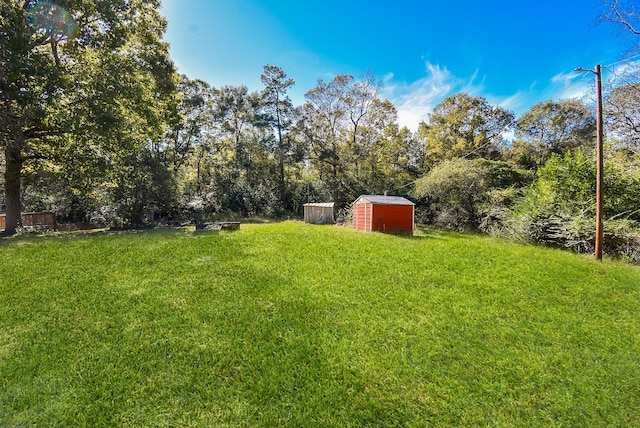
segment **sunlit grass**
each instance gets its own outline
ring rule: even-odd
[[[591,258],[549,249],[518,245],[484,237],[425,231],[415,238],[359,233],[343,228],[288,222],[269,225],[243,225],[240,232],[215,234],[174,231],[130,234],[105,233],[4,239],[0,247],[0,426],[44,425],[127,426],[640,426],[640,268],[613,261],[595,262]]]

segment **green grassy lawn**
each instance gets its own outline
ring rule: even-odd
[[[640,426],[640,268],[615,261],[596,262],[590,257],[476,236],[428,231],[415,238],[359,233],[344,228],[290,222],[266,225],[245,225],[235,233],[195,233],[184,230],[120,234],[100,233],[2,239],[0,247],[0,426],[431,426],[514,426],[567,427]]]

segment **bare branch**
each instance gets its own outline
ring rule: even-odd
[[[636,29],[631,21],[630,17],[635,16],[633,7],[629,12],[624,13],[619,10],[618,5],[618,0],[614,0],[611,5],[613,12],[615,15],[615,19],[613,19],[614,22],[618,22],[634,34],[640,35],[640,30]]]
[[[30,128],[23,131],[22,133],[26,140],[34,139],[38,139],[46,137],[57,136],[63,135],[66,133],[62,129],[56,128],[42,129],[44,128]]]

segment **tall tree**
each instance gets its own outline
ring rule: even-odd
[[[177,89],[182,96],[180,107],[182,120],[171,129],[164,142],[162,149],[165,159],[175,173],[184,165],[189,155],[193,152],[194,148],[208,142],[213,132],[214,125],[213,114],[213,90],[208,83],[201,80],[192,80],[183,75]]]
[[[587,148],[594,148],[596,125],[594,112],[578,100],[564,100],[560,101],[548,101],[534,105],[531,109],[520,117],[517,122],[517,135],[533,146],[535,161],[541,166],[553,153],[560,154],[582,147]]]
[[[342,182],[342,170],[346,166],[342,157],[344,144],[343,134],[345,121],[347,117],[347,99],[350,86],[354,76],[343,74],[337,76],[327,83],[320,79],[316,87],[304,94],[307,101],[301,110],[301,127],[309,145],[311,157],[319,174],[319,179],[327,181],[333,193],[331,198],[340,203],[344,197],[344,182]]]
[[[294,110],[293,105],[287,93],[288,89],[295,84],[294,79],[288,78],[283,69],[277,66],[271,65],[264,65],[264,72],[261,76],[261,80],[265,87],[262,92],[262,106],[264,113],[264,119],[267,126],[275,130],[275,144],[273,147],[273,152],[277,162],[278,185],[280,198],[283,206],[291,205],[287,201],[286,193],[285,160],[291,155],[292,143],[287,134],[293,123]]]
[[[246,136],[251,130],[258,120],[258,109],[260,105],[260,97],[258,93],[249,93],[248,88],[243,85],[241,86],[226,86],[216,91],[214,98],[214,109],[215,119],[218,123],[223,135],[231,142],[235,164],[238,170],[247,170],[251,165],[251,156],[247,146],[249,142]]]
[[[471,158],[482,158],[494,159],[500,157],[499,148],[504,139],[503,134],[511,129],[514,120],[513,113],[499,107],[492,107],[484,97],[473,97],[465,93],[460,93],[446,99],[435,107],[427,126],[423,127],[421,132],[425,132],[427,148],[426,159],[431,166],[442,160],[460,157]]]
[[[364,74],[361,79],[353,82],[350,86],[346,95],[345,102],[346,113],[349,129],[346,131],[350,134],[347,142],[349,153],[351,156],[349,160],[354,165],[356,178],[360,177],[360,161],[367,150],[366,147],[371,145],[373,141],[365,141],[365,133],[363,129],[364,122],[369,118],[373,104],[377,101],[379,101],[378,96],[382,83],[371,70]],[[379,129],[383,133],[386,128],[386,124],[381,123]],[[394,110],[393,114],[397,120],[397,115]]]
[[[274,207],[273,199],[278,199],[274,177],[275,171],[269,149],[271,130],[267,127],[261,114],[262,98],[258,92],[249,92],[246,86],[226,86],[214,92],[214,118],[218,132],[214,146],[216,171],[214,173],[211,191],[227,208],[246,215],[262,214],[267,205],[278,211],[280,207]]]
[[[613,89],[607,96],[605,100],[605,121],[610,132],[610,137],[618,141],[621,146],[626,148],[637,154],[640,154],[640,84],[632,84]]]
[[[19,224],[21,210],[20,193],[23,168],[35,160],[45,158],[71,170],[84,160],[97,161],[104,166],[122,161],[130,156],[126,153],[141,149],[151,140],[161,139],[167,118],[175,113],[174,93],[176,78],[174,67],[168,55],[168,45],[161,40],[167,23],[159,14],[160,0],[79,0],[57,1],[31,0],[4,0],[0,6],[0,143],[5,155],[5,194],[7,233],[14,233]]]
[[[359,159],[360,169],[357,181],[361,184],[363,193],[382,193],[401,188],[417,177],[419,168],[422,164],[420,149],[422,143],[406,128],[399,128],[397,121],[397,111],[392,103],[388,100],[382,100],[375,98],[371,103],[367,114],[360,125],[360,135],[356,149],[352,156]]]
[[[382,82],[370,71],[357,80],[350,75],[338,75],[330,82],[319,81],[318,86],[306,94],[307,102],[300,110],[300,118],[295,131],[306,139],[310,156],[310,165],[315,178],[329,189],[327,196],[340,203],[352,200],[360,194],[397,189],[415,178],[423,156],[418,140],[408,129],[399,127],[397,123],[397,112],[391,101],[378,98]]]

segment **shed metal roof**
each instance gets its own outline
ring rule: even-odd
[[[335,203],[334,202],[330,202],[328,203],[305,203],[304,206],[313,207],[325,207],[330,208],[334,207]]]
[[[414,203],[407,199],[403,197],[394,196],[372,195],[361,195],[354,203],[358,203],[364,200],[370,203],[375,204],[398,205],[415,205]]]

